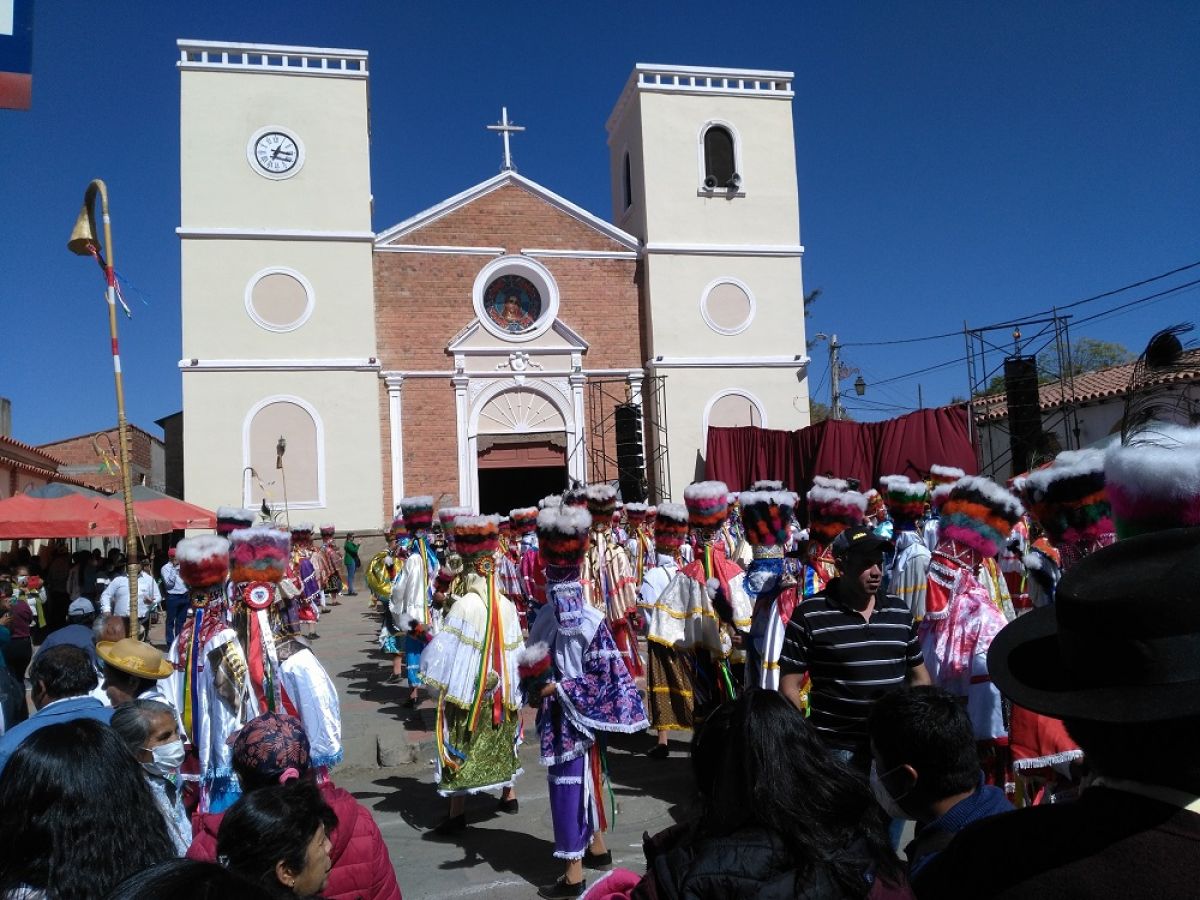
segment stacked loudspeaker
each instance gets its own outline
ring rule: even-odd
[[[1036,356],[1010,356],[1004,360],[1004,373],[1013,475],[1028,471],[1035,456],[1043,442],[1038,383],[1038,373]]]
[[[646,500],[647,488],[642,436],[643,432],[641,406],[630,403],[625,403],[616,406],[614,410],[617,464],[620,493],[624,502],[642,502]]]

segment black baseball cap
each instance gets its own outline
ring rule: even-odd
[[[893,541],[876,533],[871,527],[863,525],[846,528],[835,538],[831,545],[831,553],[835,560],[844,559],[854,554],[875,552],[882,550],[889,552],[894,552],[895,546]]]

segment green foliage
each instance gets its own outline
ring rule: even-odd
[[[1084,337],[1072,345],[1068,372],[1073,376],[1131,362],[1136,357],[1122,344]],[[1043,383],[1058,380],[1066,374],[1060,373],[1058,355],[1052,350],[1048,350],[1038,355],[1039,380]]]

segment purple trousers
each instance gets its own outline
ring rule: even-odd
[[[588,765],[591,749],[589,753],[568,762],[550,766],[548,770],[550,804],[555,842],[554,857],[570,860],[582,858],[595,833],[598,818]]]

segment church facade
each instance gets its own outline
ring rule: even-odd
[[[204,505],[287,505],[291,519],[330,521],[342,529],[378,529],[405,493],[430,493],[437,503],[494,512],[529,503],[574,481],[620,480],[625,492],[678,500],[700,466],[710,424],[801,428],[809,419],[790,73],[638,65],[607,120],[614,214],[605,220],[512,168],[504,113],[505,166],[499,174],[376,234],[371,224],[367,54],[358,51],[181,41],[181,225],[185,490],[188,500]]]

